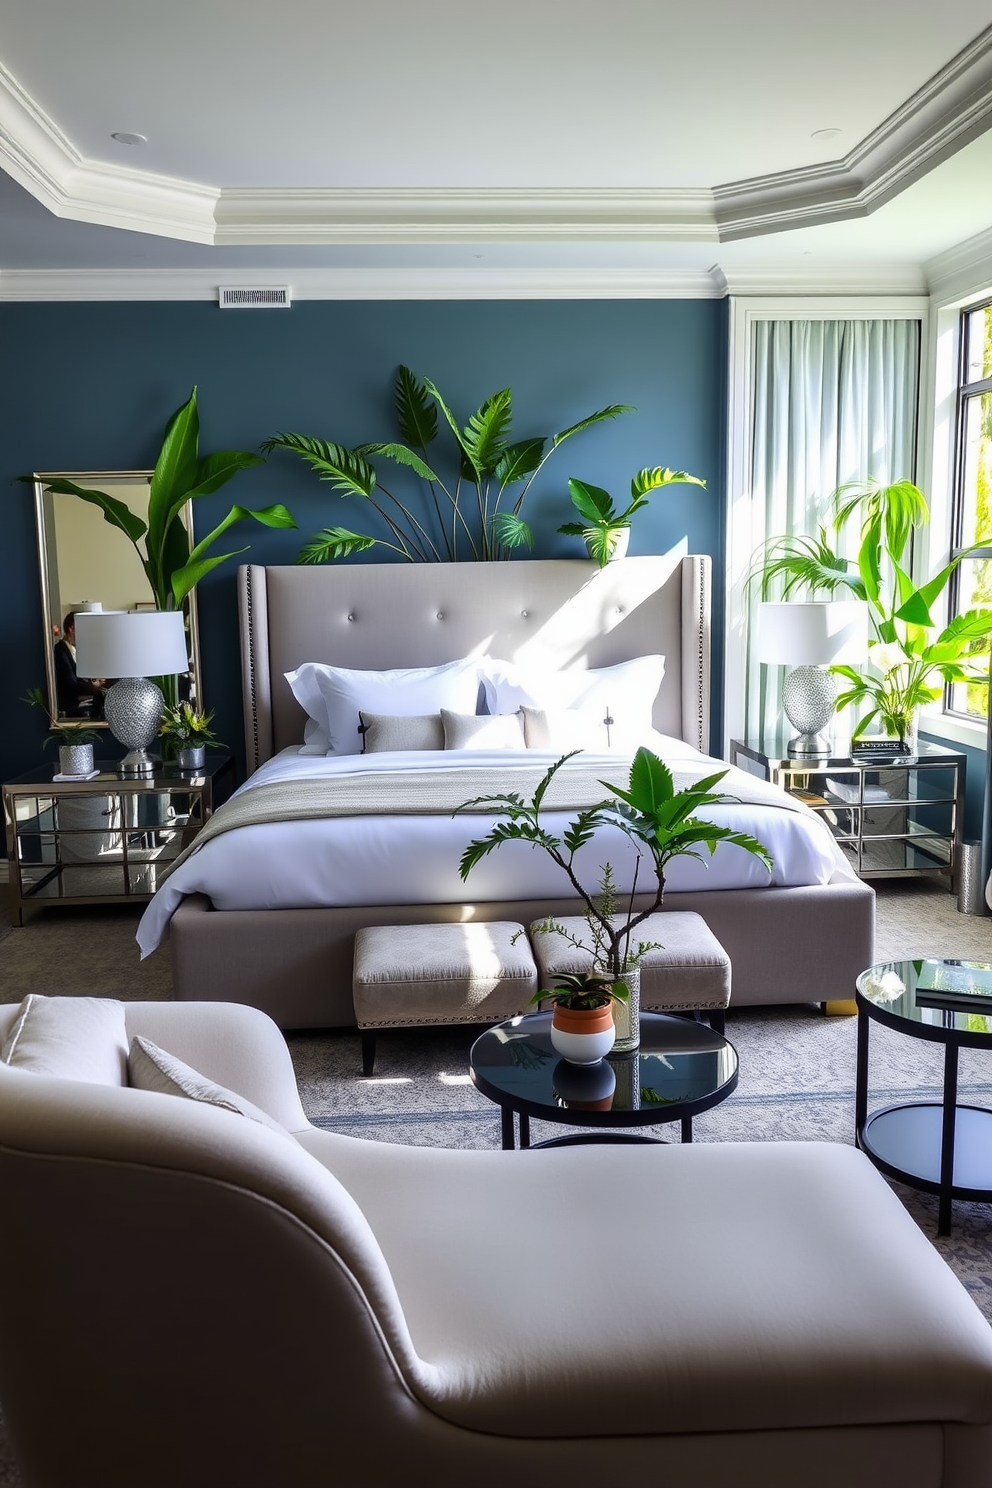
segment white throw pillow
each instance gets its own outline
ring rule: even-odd
[[[420,668],[402,668],[379,671],[343,668],[310,662],[285,675],[295,697],[318,728],[305,737],[304,753],[353,754],[361,753],[360,711],[403,716],[439,713],[442,706],[459,712],[475,712],[479,694],[480,662],[475,658],[463,658],[440,666]],[[319,747],[325,737],[328,741],[325,750]]]
[[[111,999],[30,994],[22,1001],[18,1015],[4,1042],[0,1058],[6,1064],[45,1075],[111,1086],[124,1086],[127,1082],[127,1041],[124,1004]]]
[[[445,748],[444,731],[440,714],[402,716],[370,713],[363,710],[360,714],[363,733],[365,753],[404,751],[441,751]]]
[[[503,715],[474,715],[457,713],[441,709],[444,735],[444,749],[449,750],[519,750],[525,747],[522,719],[518,713]]]
[[[553,673],[518,667],[513,663],[488,660],[484,673],[484,686],[490,713],[508,713],[524,707],[559,717],[556,734],[578,738],[580,731],[586,742],[566,744],[560,747],[633,750],[646,740],[653,728],[652,709],[664,676],[665,660],[662,655],[648,655],[604,668]],[[584,715],[585,723],[574,717],[570,720],[561,718],[566,709]],[[531,744],[527,747],[559,747],[557,743],[545,746]]]
[[[217,1106],[249,1118],[286,1136],[290,1135],[285,1127],[244,1097],[210,1080],[146,1038],[136,1036],[132,1039],[127,1059],[128,1084],[135,1089],[179,1096]]]
[[[522,707],[520,713],[522,718],[526,748],[564,752],[579,750],[602,752],[627,749],[627,744],[618,742],[622,731],[604,721],[606,716],[600,709],[551,709],[545,710]]]

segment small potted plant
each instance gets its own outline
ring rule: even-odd
[[[64,776],[84,776],[92,774],[94,770],[93,745],[100,735],[92,728],[69,721],[56,720],[50,722],[50,731],[44,742],[45,746],[54,741],[59,744],[59,773]],[[49,710],[40,686],[28,689],[22,700],[32,706],[37,707],[48,716]]]
[[[219,744],[210,726],[214,713],[197,709],[191,702],[183,700],[174,706],[165,706],[159,730],[160,736],[170,743],[180,770],[202,769],[205,763],[206,747]]]
[[[570,1063],[584,1065],[596,1063],[609,1053],[615,1044],[616,1028],[613,1013],[614,1003],[629,1002],[629,985],[623,980],[614,981],[603,971],[558,974],[555,988],[538,991],[531,1000],[534,1004],[549,1000],[554,1004],[550,1036],[553,1047]]]
[[[642,469],[631,481],[631,501],[623,511],[617,511],[610,493],[604,489],[573,478],[568,481],[569,495],[582,521],[565,523],[557,529],[560,534],[580,536],[584,539],[589,557],[603,567],[611,560],[625,556],[631,527],[631,516],[647,504],[647,493],[673,483],[692,483],[705,487],[706,482],[683,471],[675,471],[662,467]]]
[[[772,867],[770,852],[753,836],[724,827],[695,814],[725,799],[715,788],[727,772],[723,770],[676,789],[671,771],[660,758],[644,747],[633,756],[627,789],[601,782],[613,796],[578,811],[559,836],[547,827],[541,811],[555,774],[580,750],[562,756],[547,770],[529,802],[516,794],[485,795],[464,803],[458,810],[497,809],[500,815],[488,833],[467,845],[460,862],[460,876],[465,881],[475,865],[506,841],[522,841],[544,849],[565,875],[574,894],[583,902],[589,933],[585,942],[551,919],[541,929],[566,936],[581,951],[593,956],[593,973],[561,978],[564,990],[537,994],[610,1015],[622,1008],[621,1036],[611,1046],[631,1050],[639,1043],[639,958],[656,944],[636,940],[634,931],[662,907],[667,866],[675,857],[712,855],[720,842],[737,845]],[[648,905],[639,911],[633,902],[639,893],[636,868],[630,893],[622,905],[609,862],[600,867],[598,892],[585,887],[576,873],[576,854],[589,843],[595,832],[609,827],[623,833],[638,848],[638,867],[645,856],[655,876]]]

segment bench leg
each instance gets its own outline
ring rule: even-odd
[[[374,1072],[377,1036],[374,1030],[368,1029],[360,1029],[363,1072],[363,1076],[371,1076]]]

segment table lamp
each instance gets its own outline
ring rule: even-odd
[[[157,736],[164,706],[163,693],[150,677],[187,672],[189,665],[183,613],[177,611],[111,611],[78,613],[76,617],[76,665],[78,676],[117,679],[107,692],[104,701],[104,715],[114,738],[128,750],[118,767],[122,775],[135,776],[153,774],[154,765],[147,748]]]
[[[830,741],[823,734],[834,714],[836,691],[834,679],[825,667],[835,664],[857,665],[867,660],[868,628],[867,604],[857,600],[763,602],[758,606],[755,653],[758,662],[792,666],[783,686],[783,708],[796,734],[787,746],[791,756],[828,756],[831,751]]]

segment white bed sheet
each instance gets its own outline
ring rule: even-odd
[[[522,843],[506,843],[475,867],[464,883],[457,869],[466,844],[486,833],[487,821],[478,815],[366,816],[245,825],[212,838],[175,870],[147,906],[136,935],[143,959],[159,945],[182,898],[198,892],[207,895],[218,910],[477,902],[558,897],[571,892],[563,874],[545,852]],[[713,821],[753,835],[769,849],[775,863],[770,873],[757,858],[732,845],[720,844],[712,858],[674,860],[666,880],[666,892],[822,884],[856,878],[825,823],[817,813],[730,802],[705,813]],[[296,747],[283,750],[254,773],[237,794],[261,784],[307,776],[440,768],[505,769],[513,762],[528,768],[553,764],[558,753],[494,751],[411,752],[304,758]],[[630,889],[638,856],[632,843],[618,830],[588,844],[575,859],[582,882],[595,887],[602,861],[610,861],[621,890]],[[711,759],[682,741],[658,734],[644,741],[675,770]],[[583,753],[584,764],[616,765],[616,755]],[[647,891],[654,883],[648,860],[641,862],[637,885]],[[572,812],[547,813],[548,829],[560,832]],[[722,787],[732,791],[733,769]],[[728,766],[712,758],[713,771]]]

